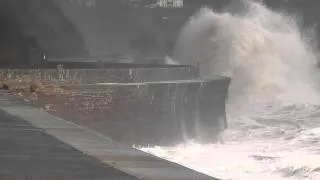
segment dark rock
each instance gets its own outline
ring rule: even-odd
[[[1,89],[5,90],[9,90],[9,85],[5,84],[3,84],[1,88]]]
[[[36,84],[31,84],[30,87],[30,91],[31,93],[35,93],[39,91],[39,86]]]

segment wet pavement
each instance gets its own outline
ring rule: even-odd
[[[91,157],[86,155],[79,151],[64,143],[45,133],[44,130],[37,128],[22,120],[8,115],[0,111],[0,179],[3,180],[54,180],[84,180],[117,179],[134,180],[136,178],[126,174]]]

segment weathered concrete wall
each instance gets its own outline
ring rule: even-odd
[[[124,83],[97,85],[82,85],[64,86],[59,93],[43,93],[38,96],[37,106],[46,108],[51,113],[87,127],[107,135],[113,139],[123,143],[141,145],[171,145],[192,139],[201,142],[211,143],[215,142],[215,138],[217,134],[226,128],[226,119],[225,104],[227,91],[230,79],[221,77],[212,77],[209,79],[205,79],[178,81],[171,81],[140,83]]]
[[[178,67],[146,68],[84,69],[50,69],[32,70],[24,69],[0,71],[0,81],[22,83],[28,81],[29,83],[54,84],[46,89],[40,89],[33,98],[34,105],[44,108],[53,114],[83,125],[105,134],[118,141],[129,144],[145,145],[149,144],[160,145],[171,145],[185,140],[192,139],[202,142],[214,142],[216,135],[226,127],[226,121],[225,103],[230,79],[222,77],[213,77],[205,79],[199,79],[198,69],[190,66]]]

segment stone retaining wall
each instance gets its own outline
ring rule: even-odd
[[[63,70],[54,69],[0,69],[0,81],[3,82],[17,80],[25,81],[46,82],[56,82],[72,84],[89,84],[109,82],[120,82],[124,83],[135,82],[156,81],[171,80],[179,80],[196,78],[199,76],[198,69],[194,67],[188,66],[180,66],[176,67],[147,68],[116,68],[94,69],[61,69]]]

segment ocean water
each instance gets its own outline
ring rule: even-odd
[[[320,107],[319,74],[320,70],[316,68],[318,49],[314,44],[315,35],[313,29],[300,26],[301,18],[283,12],[275,11],[258,2],[250,1],[234,1],[225,7],[224,11],[219,13],[207,8],[200,9],[182,28],[176,44],[174,60],[181,64],[187,64],[200,65],[201,75],[209,75],[213,74],[230,76],[232,80],[229,90],[229,98],[227,104],[228,129],[221,134],[221,141],[216,144],[200,144],[191,141],[172,147],[154,147],[140,148],[144,151],[191,168],[217,178],[228,180],[272,179],[277,180],[320,180]]]

